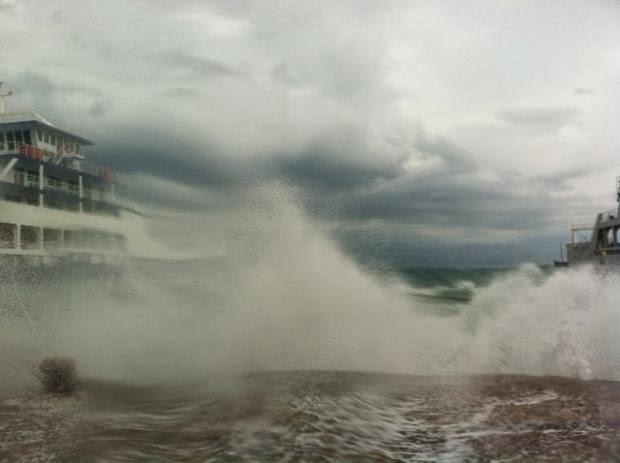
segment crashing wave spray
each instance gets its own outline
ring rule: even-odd
[[[476,367],[494,373],[518,372],[530,374],[551,374],[583,378],[618,379],[620,363],[620,343],[617,338],[620,327],[620,274],[590,266],[584,266],[555,272],[547,278],[538,267],[528,265],[497,279],[489,287],[478,290],[466,315],[471,332],[468,353]]]
[[[210,259],[138,260],[119,279],[50,282],[29,290],[23,302],[37,308],[35,321],[48,341],[49,354],[73,355],[84,375],[138,381],[177,381],[182,378],[261,370],[326,369],[432,374],[491,373],[553,374],[615,379],[620,353],[615,337],[619,320],[616,310],[620,301],[617,276],[603,276],[586,267],[545,276],[536,266],[525,266],[496,278],[487,286],[474,289],[473,299],[457,315],[447,316],[433,312],[433,305],[417,310],[426,303],[401,292],[402,283],[379,278],[355,264],[297,206],[288,192],[279,187],[255,189],[246,196],[253,199],[234,211],[212,215],[177,215],[166,233],[190,240],[194,249],[200,249],[204,229],[211,241],[224,240],[228,255]],[[0,349],[3,353],[3,365],[19,365],[40,360],[39,344],[24,317],[4,317],[0,323]]]

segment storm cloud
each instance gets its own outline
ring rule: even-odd
[[[577,107],[522,107],[504,110],[499,112],[498,117],[502,120],[509,123],[533,126],[541,126],[556,129],[575,121],[580,111]]]
[[[102,2],[69,0],[47,4],[30,0],[1,0],[0,75],[16,93],[7,103],[10,109],[35,109],[59,124],[97,142],[89,159],[128,174],[159,180],[160,193],[137,187],[133,193],[146,201],[159,202],[176,210],[205,211],[224,208],[247,188],[275,181],[292,186],[300,205],[356,255],[406,256],[415,264],[459,265],[503,264],[525,260],[548,261],[558,250],[549,243],[565,241],[570,222],[589,221],[597,210],[613,207],[614,176],[620,172],[617,133],[619,109],[620,3],[611,0],[593,3],[487,2],[360,2],[166,1]],[[455,254],[438,253],[438,239]]]

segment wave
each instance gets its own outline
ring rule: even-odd
[[[619,379],[620,345],[616,337],[619,325],[620,287],[617,274],[602,274],[589,266],[552,273],[533,265],[473,278],[465,272],[448,285],[431,286],[401,276],[380,274],[361,267],[347,255],[279,188],[254,190],[251,206],[218,217],[189,215],[186,222],[176,217],[176,228],[168,234],[184,237],[201,251],[201,230],[220,230],[227,254],[212,259],[184,260],[136,260],[118,277],[77,276],[33,282],[16,282],[4,274],[0,307],[0,368],[11,373],[1,380],[0,387],[33,382],[32,368],[45,355],[67,355],[75,358],[84,375],[138,382],[164,381],[249,371],[325,369],[424,374],[468,374],[485,373],[550,374],[582,378]]]

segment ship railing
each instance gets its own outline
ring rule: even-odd
[[[49,177],[44,177],[43,182],[43,188],[47,191],[52,191],[58,193],[68,194],[74,196],[79,196],[79,187],[77,184]],[[2,181],[19,186],[39,189],[40,180],[39,175],[18,170],[16,170]],[[113,193],[104,189],[90,187],[84,186],[82,191],[84,199],[94,201],[112,203],[116,200]]]
[[[11,154],[25,156],[39,161],[52,162],[55,157],[54,154],[29,144],[20,143],[16,145],[15,150],[10,150],[2,154]],[[117,180],[117,174],[113,170],[82,161],[77,162],[68,167],[79,172],[100,177],[106,181],[113,182]]]
[[[24,186],[36,188],[40,187],[39,186],[39,176],[37,175],[28,173],[24,176],[24,180],[23,182]]]
[[[56,180],[48,179],[45,186],[47,190],[78,196],[79,194],[79,188],[77,185]],[[83,187],[83,198],[88,200],[104,202],[112,202],[114,198],[112,193],[99,189],[95,188]],[[38,186],[37,182],[36,186]]]
[[[597,248],[594,252],[595,255],[600,256],[611,255],[615,255],[620,254],[620,244],[615,246],[601,248]]]
[[[100,177],[108,181],[116,181],[116,173],[109,169],[89,163],[83,161],[79,161],[79,163],[74,166],[75,170],[84,173]]]
[[[47,178],[45,188],[52,191],[74,195],[79,195],[79,190],[78,185],[63,181],[50,178]]]
[[[88,200],[104,202],[112,202],[114,198],[112,194],[108,192],[99,189],[91,188],[84,188],[83,193],[83,197]]]
[[[39,179],[38,175],[29,173],[27,174],[21,171],[14,171],[12,175],[5,177],[3,181],[6,183],[15,184],[15,185],[36,188],[40,187],[39,186]]]

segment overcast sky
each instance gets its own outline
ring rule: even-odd
[[[140,172],[213,193],[204,205],[224,207],[227,190],[277,177],[298,189],[304,208],[356,252],[391,255],[421,265],[498,265],[528,260],[548,261],[567,238],[570,223],[593,220],[595,212],[615,207],[615,178],[620,172],[620,0],[544,1],[338,1],[22,0],[0,0],[0,77],[17,93],[7,103],[10,109],[34,109],[98,144],[94,159],[123,171]],[[201,208],[200,200],[175,206]]]

